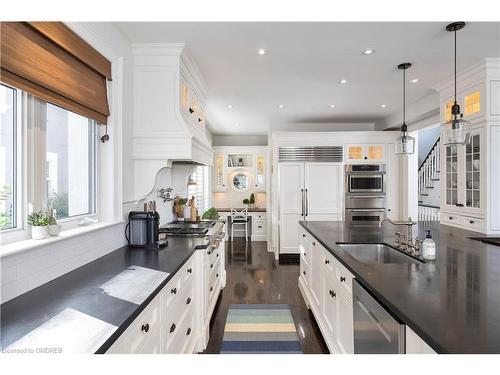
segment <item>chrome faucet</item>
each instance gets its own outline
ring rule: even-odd
[[[417,223],[413,221],[410,216],[407,221],[394,221],[389,218],[384,218],[379,221],[379,227],[382,227],[382,224],[387,221],[394,225],[398,226],[402,225],[407,227],[407,232],[406,236],[400,232],[396,232],[395,246],[399,249],[417,256],[419,255],[421,240],[417,238],[413,241],[412,227]]]

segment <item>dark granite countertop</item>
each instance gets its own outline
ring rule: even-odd
[[[29,343],[40,342],[40,334],[46,332],[46,328],[52,329],[60,327],[73,319],[79,320],[75,327],[88,326],[96,332],[85,332],[90,336],[85,340],[93,342],[91,352],[104,353],[120,335],[132,322],[190,257],[198,247],[203,248],[207,241],[203,238],[189,237],[168,237],[168,246],[158,251],[136,248],[122,247],[77,269],[1,305],[0,310],[0,348],[5,351],[8,347],[22,339]],[[127,289],[130,285],[121,286],[128,283],[133,284],[133,280],[127,279],[130,274],[130,269],[142,271],[148,286],[146,290],[138,290],[136,294]],[[68,338],[68,348],[86,352],[88,343],[79,343],[63,330],[59,346],[65,351],[65,338]],[[117,298],[124,293],[127,298]],[[24,342],[22,344],[13,346],[23,347]]]
[[[454,228],[434,222],[419,222],[413,233],[423,240],[426,229],[431,229],[436,245],[436,260],[421,264],[365,264],[358,261],[338,246],[336,242],[381,243],[393,244],[396,228],[387,222],[381,227],[353,227],[344,222],[300,222],[301,226],[309,232],[343,264],[351,271],[359,282],[364,286],[389,310],[398,317],[439,353],[500,353],[500,247],[469,239],[479,233]]]

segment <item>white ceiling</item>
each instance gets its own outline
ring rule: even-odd
[[[399,63],[410,62],[414,65],[407,71],[408,79],[419,78],[419,83],[408,85],[408,105],[430,94],[433,85],[452,77],[453,35],[444,30],[446,23],[353,23],[288,23],[246,23],[127,22],[115,24],[132,43],[160,43],[181,42],[186,43],[208,85],[207,120],[214,134],[267,134],[269,123],[380,122],[388,115],[401,109],[402,74],[396,67]],[[458,35],[458,70],[464,69],[486,57],[500,57],[500,23],[469,23]],[[376,53],[367,57],[361,53],[368,47],[374,48]],[[257,54],[258,48],[266,48],[267,54],[263,56]],[[344,85],[338,83],[343,77],[349,81]],[[388,108],[382,109],[380,104],[387,104]],[[283,103],[283,110],[277,107]]]

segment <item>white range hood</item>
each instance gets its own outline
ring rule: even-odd
[[[213,153],[209,134],[206,129],[204,114],[204,105],[206,97],[206,85],[197,67],[184,44],[135,44],[131,47],[133,52],[134,98],[133,155],[135,170],[135,194],[139,196],[150,189],[157,172],[162,168],[171,166],[173,161],[186,161],[209,165],[213,165]]]

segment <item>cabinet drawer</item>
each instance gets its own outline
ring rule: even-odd
[[[144,346],[155,346],[159,344],[160,320],[161,299],[159,294],[153,300],[118,339],[113,345],[108,352],[113,353],[128,354],[141,353],[141,348]]]
[[[471,230],[483,230],[485,224],[483,219],[472,217],[463,217],[462,220],[462,224],[466,227]]]
[[[441,222],[446,223],[454,224],[457,225],[461,225],[462,223],[462,218],[460,215],[443,212],[442,214],[441,212],[440,218]]]
[[[337,271],[337,280],[342,287],[348,294],[352,296],[352,284],[353,276],[349,270],[338,261],[336,261]]]
[[[264,214],[256,214],[252,216],[254,221],[258,220],[262,221],[266,220],[266,215]]]
[[[252,228],[253,233],[257,234],[257,233],[261,234],[266,232],[266,227],[264,223],[261,223],[257,222],[257,224],[256,222]]]
[[[163,333],[164,331],[164,345],[168,350],[171,340],[173,340],[182,324],[183,319],[186,311],[192,310],[195,303],[195,292],[194,283],[192,283],[189,288],[184,288],[181,294],[176,297],[174,302],[166,309],[165,309],[163,314],[164,320]]]
[[[171,354],[181,354],[185,349],[189,340],[195,332],[194,321],[195,314],[194,313],[195,309],[193,307],[189,307],[182,312],[182,315],[179,315],[177,322],[169,326],[165,334],[165,352]]]

